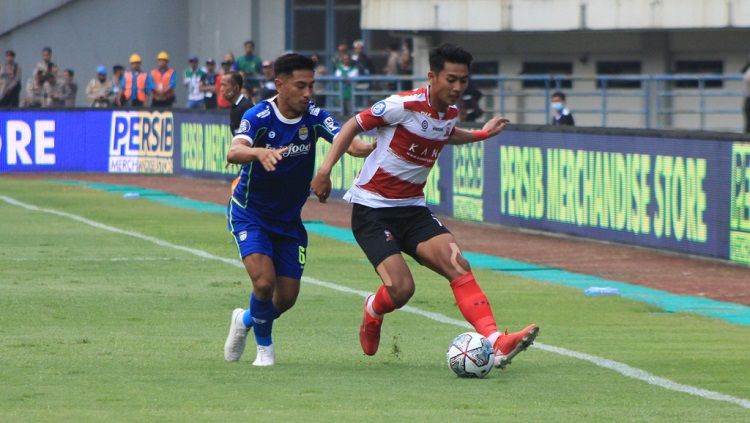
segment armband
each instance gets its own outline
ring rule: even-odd
[[[490,136],[488,131],[484,130],[474,130],[476,131],[472,131],[473,140],[476,141],[481,141],[486,139]]]

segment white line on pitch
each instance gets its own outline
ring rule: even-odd
[[[536,342],[533,347],[549,352],[589,362],[597,366],[615,371],[626,377],[642,381],[665,389],[684,393],[708,399],[736,404],[744,408],[750,409],[750,400],[731,396],[717,392],[675,382],[652,374],[644,370],[633,367],[626,364],[600,357],[563,348]],[[9,204],[33,211],[42,212],[67,218],[103,230],[132,237],[153,243],[159,246],[182,251],[203,258],[217,261],[237,267],[244,268],[240,261],[215,255],[205,251],[175,244],[153,237],[136,232],[122,229],[94,221],[81,216],[57,210],[44,208],[21,202],[9,197],[0,195],[0,199]],[[405,305],[401,310],[428,318],[435,321],[463,328],[472,328],[467,322],[451,318],[441,314]],[[365,297],[370,293],[304,276],[301,281],[337,291]]]

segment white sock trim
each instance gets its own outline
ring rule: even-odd
[[[497,330],[490,335],[486,338],[490,341],[490,344],[494,346],[494,345],[496,341],[500,336],[501,335]]]
[[[379,319],[381,319],[383,316],[379,314],[374,311],[373,304],[372,306],[375,296],[376,295],[372,295],[368,298],[366,308],[368,313],[373,317]]]

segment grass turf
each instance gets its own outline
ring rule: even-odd
[[[735,405],[669,391],[584,362],[531,348],[517,358],[507,371],[494,371],[484,380],[459,380],[445,367],[445,351],[450,340],[463,329],[399,311],[387,317],[379,354],[366,358],[358,348],[357,329],[361,315],[361,297],[305,283],[296,306],[276,322],[274,331],[278,365],[269,369],[252,368],[253,343],[240,363],[224,363],[222,349],[231,309],[246,304],[250,282],[242,269],[123,235],[111,233],[62,217],[31,211],[0,202],[0,421],[211,421],[284,419],[290,421],[494,421],[514,418],[536,421],[606,420],[711,421],[749,421],[750,411]],[[652,307],[614,297],[585,297],[579,291],[487,271],[475,272],[492,303],[500,324],[514,330],[533,320],[543,327],[538,341],[624,362],[674,381],[750,399],[748,355],[750,329],[696,316],[664,313]],[[236,249],[221,216],[164,207],[142,199],[126,200],[120,196],[76,187],[0,178],[0,194],[34,205],[76,214],[96,221],[226,257],[236,257]],[[358,247],[312,236],[305,275],[360,290],[374,290],[379,282]],[[445,280],[413,264],[418,291],[409,305],[461,319]]]

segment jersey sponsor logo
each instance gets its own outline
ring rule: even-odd
[[[250,129],[250,124],[249,120],[245,119],[242,119],[239,126],[238,131],[237,129],[236,134],[240,134],[246,132]]]
[[[324,125],[328,128],[329,132],[335,132],[339,129],[336,123],[333,118],[329,116],[323,121]]]
[[[313,116],[318,116],[321,110],[319,107],[314,107],[311,105],[309,110],[309,114]]]
[[[386,242],[393,241],[395,240],[395,238],[392,233],[388,230],[386,230],[388,229],[384,230],[385,238]]]
[[[298,132],[298,136],[300,140],[306,140],[308,137],[309,130],[308,129],[306,126],[301,126]]]
[[[311,144],[296,144],[292,143],[287,145],[286,144],[287,149],[282,155],[282,157],[291,157],[305,155],[309,154],[311,150]],[[279,149],[269,146],[265,148],[272,149]]]
[[[371,108],[371,113],[375,116],[379,117],[383,115],[385,113],[386,109],[386,105],[385,101],[381,100],[374,104]]]
[[[173,173],[174,121],[172,112],[130,111],[113,111],[112,115],[109,145],[109,172],[124,173]]]
[[[259,118],[264,118],[269,116],[270,114],[270,110],[267,106],[265,109],[255,115]]]
[[[409,147],[406,153],[411,158],[418,160],[428,160],[434,162],[437,158],[442,147],[441,146],[433,147],[427,145],[423,145],[412,143]]]

